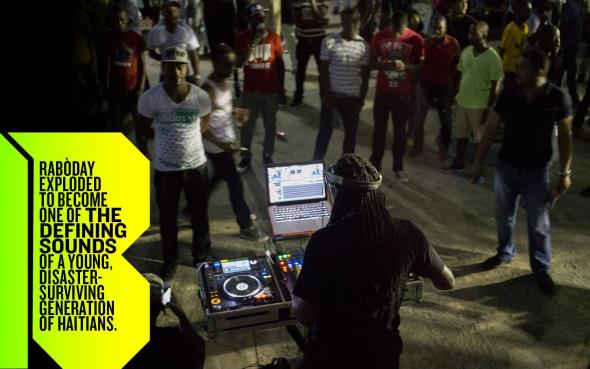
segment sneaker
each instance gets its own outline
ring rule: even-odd
[[[288,105],[292,108],[297,107],[301,105],[302,105],[302,100],[304,100],[300,97],[294,96],[292,101],[290,105]]]
[[[268,240],[270,238],[264,232],[253,225],[247,228],[240,229],[239,236],[240,237],[247,240],[251,241],[260,242],[264,242]]]
[[[580,196],[585,197],[590,197],[590,187],[589,187],[585,189],[580,192]]]
[[[546,295],[554,295],[555,293],[555,284],[548,272],[536,272],[535,274],[534,272],[535,279],[538,286],[542,293]]]
[[[251,165],[251,159],[249,158],[243,158],[240,162],[237,167],[237,171],[240,176],[250,169]]]
[[[274,162],[272,158],[273,157],[269,155],[267,156],[268,155],[263,155],[263,164],[274,164]]]
[[[504,258],[497,254],[485,260],[481,265],[482,269],[487,270],[491,270],[503,265],[511,263],[511,260]]]
[[[394,173],[397,181],[401,183],[409,183],[410,180],[409,179],[405,174],[403,171],[395,171]]]
[[[286,134],[284,131],[277,130],[275,134],[276,138],[282,141],[287,141]]]
[[[168,264],[164,264],[164,265],[157,274],[161,277],[163,281],[170,281],[174,279],[176,272],[176,266],[174,265]]]
[[[458,165],[453,161],[449,166],[442,168],[442,171],[445,172],[461,172],[464,170],[464,166],[460,166]]]

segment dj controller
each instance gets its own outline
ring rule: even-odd
[[[296,280],[298,277],[304,262],[304,256],[305,250],[301,248],[291,249],[286,252],[277,253],[275,258],[277,271],[283,280],[287,280],[289,278],[293,278]],[[409,273],[402,297],[402,301],[422,301],[423,286],[423,282],[420,277],[412,273]]]
[[[294,318],[290,311],[290,301],[286,298],[278,280],[270,258],[266,256],[241,258],[217,260],[203,264],[197,277],[200,290],[201,303],[207,320],[207,333],[209,337],[213,337],[223,332],[257,328],[272,327],[290,324],[294,324]]]
[[[292,249],[287,252],[281,252],[276,254],[275,258],[277,270],[282,279],[285,280],[291,276],[297,279],[303,265],[304,255],[304,249],[299,248],[297,249]]]
[[[289,279],[297,279],[304,263],[304,249],[299,248],[277,253],[271,257],[263,256],[217,260],[203,264],[198,275],[199,294],[207,322],[206,330],[209,337],[214,337],[223,332],[232,331],[261,329],[295,324],[295,318],[291,311],[291,297],[285,287],[283,282]],[[405,286],[402,301],[422,301],[423,282],[420,277],[410,274]]]
[[[207,293],[208,297],[207,306],[213,311],[229,310],[249,305],[261,305],[280,301],[281,299],[271,266],[265,256],[224,260],[218,260],[204,265],[203,272],[207,286]]]

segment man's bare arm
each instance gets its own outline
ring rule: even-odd
[[[143,92],[145,87],[145,83],[147,78],[146,68],[145,53],[141,52],[139,56],[138,71],[139,78],[138,87],[138,92],[141,93]]]
[[[361,80],[360,97],[363,104],[367,96],[370,72],[369,66],[361,66],[361,72],[360,70]]]
[[[572,117],[570,116],[558,122],[558,145],[560,157],[561,171],[563,172],[567,172],[571,170],[571,165],[573,157],[573,149],[572,126]]]
[[[455,288],[455,279],[453,274],[451,270],[445,265],[443,271],[438,275],[432,278],[431,279],[432,283],[437,289],[444,290],[449,290]]]
[[[197,84],[198,83],[199,83],[200,74],[199,73],[199,59],[197,49],[193,49],[188,51],[189,60],[193,69]]]
[[[153,118],[148,118],[139,113],[138,114],[138,120],[136,123],[136,137],[139,150],[148,158],[150,158],[149,152],[147,147],[147,143],[148,139],[153,139],[154,135],[154,131],[151,125],[152,125]]]
[[[319,319],[320,306],[316,304],[313,304],[306,301],[291,293],[292,301],[292,309],[295,316],[298,321],[302,324],[307,327],[312,327]]]
[[[571,167],[573,156],[572,120],[571,116],[568,117],[558,122],[558,146],[560,158],[561,170],[558,181],[555,188],[552,193],[552,203],[554,204],[559,197],[571,186]]]

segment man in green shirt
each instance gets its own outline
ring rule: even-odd
[[[489,110],[496,98],[499,83],[503,76],[502,62],[497,52],[486,44],[489,28],[485,22],[478,22],[470,27],[469,35],[470,45],[462,52],[458,66],[458,90],[454,132],[457,139],[457,153],[452,163],[443,170],[450,171],[459,171],[464,169],[464,160],[469,134],[475,144],[480,142],[482,128],[485,123]]]

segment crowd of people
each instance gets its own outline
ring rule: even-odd
[[[586,4],[581,0],[568,0],[561,8],[548,0],[512,0],[509,4],[502,1],[439,0],[434,2],[373,0],[333,1],[331,5],[341,16],[342,32],[326,35],[329,2],[325,0],[262,1],[255,4],[252,0],[222,0],[144,1],[141,9],[135,0],[111,0],[106,9],[98,10],[82,0],[76,16],[72,60],[76,77],[76,107],[88,115],[98,115],[105,100],[107,116],[102,116],[102,129],[119,131],[128,112],[137,123],[138,96],[150,87],[146,74],[146,52],[153,60],[161,60],[161,53],[169,46],[180,46],[186,49],[189,59],[186,81],[198,86],[203,82],[199,72],[200,57],[210,58],[213,48],[223,43],[236,51],[236,69],[232,70],[234,105],[249,110],[239,138],[241,147],[250,149],[254,127],[260,112],[265,130],[263,163],[271,163],[277,134],[276,117],[279,106],[287,104],[285,53],[290,57],[295,86],[288,106],[297,108],[303,104],[305,79],[310,57],[314,58],[319,76],[321,103],[320,123],[312,158],[323,159],[334,127],[342,124],[345,132],[342,153],[354,153],[360,112],[366,99],[371,70],[378,70],[373,113],[374,125],[371,162],[380,170],[390,112],[393,123],[393,170],[398,181],[409,182],[403,168],[404,156],[417,157],[424,151],[424,120],[430,107],[436,107],[439,115],[438,158],[447,161],[452,138],[456,139],[455,157],[444,169],[450,171],[463,170],[468,141],[479,143],[483,125],[500,89],[516,81],[515,71],[518,60],[526,48],[539,48],[550,56],[549,80],[560,87],[564,76],[575,114],[573,135],[588,140],[590,133],[584,126],[589,100],[588,93],[578,96],[578,84],[587,80],[590,46],[580,55],[580,46],[590,42],[590,25]],[[237,168],[239,175],[248,170],[251,162],[251,150],[244,150]],[[493,33],[501,33],[499,49],[488,46]],[[248,12],[250,5],[258,5],[254,13]],[[577,60],[581,55],[583,60],[578,71]],[[243,72],[243,80],[238,77],[240,68]]]
[[[112,0],[104,12],[77,10],[72,61],[77,81],[80,114],[96,114],[105,98],[109,113],[104,128],[120,132],[127,112],[136,122],[137,147],[149,158],[153,158],[147,142],[153,138],[156,197],[159,210],[164,266],[158,275],[166,282],[174,278],[178,261],[178,217],[180,193],[184,191],[193,230],[193,265],[207,261],[211,245],[207,207],[209,193],[221,179],[228,184],[231,205],[243,238],[261,243],[269,237],[253,223],[239,176],[252,168],[252,139],[259,114],[265,130],[261,163],[272,164],[277,130],[276,118],[280,105],[304,110],[304,84],[310,58],[314,58],[319,74],[320,113],[319,127],[311,157],[319,160],[325,157],[335,125],[343,125],[342,157],[333,169],[345,180],[335,187],[335,203],[330,226],[314,234],[305,255],[306,262],[297,285],[291,285],[295,310],[303,323],[321,328],[321,336],[313,336],[316,367],[354,367],[370,358],[396,368],[402,345],[397,331],[401,287],[409,271],[433,279],[438,288],[453,288],[453,276],[415,225],[391,218],[385,208],[382,192],[346,186],[346,181],[380,183],[389,120],[393,120],[392,173],[401,184],[411,181],[404,171],[404,159],[421,155],[424,150],[424,123],[430,106],[436,107],[440,123],[436,156],[445,163],[455,142],[453,159],[441,169],[446,172],[465,171],[469,140],[475,145],[477,153],[471,173],[473,183],[483,182],[483,162],[493,142],[501,141],[494,182],[498,244],[497,253],[481,265],[489,270],[511,262],[515,255],[514,234],[518,197],[525,203],[531,267],[541,292],[552,295],[556,289],[549,273],[551,262],[549,208],[571,185],[573,135],[586,140],[590,135],[584,126],[590,101],[587,84],[582,99],[578,94],[578,83],[587,82],[590,46],[580,55],[580,44],[590,42],[590,27],[587,6],[582,0],[566,0],[563,6],[551,0],[443,0],[427,1],[379,0],[335,1],[331,6],[327,0],[241,1],[225,0],[145,1],[141,10],[134,0]],[[387,273],[370,272],[368,284],[328,283],[349,278],[334,272],[330,280],[322,278],[317,265],[324,265],[331,243],[351,245],[365,244],[367,257],[395,267]],[[360,117],[368,93],[371,71],[376,71],[371,154],[368,160],[354,154]],[[330,290],[329,285],[344,285],[359,289],[364,305],[356,308],[344,301],[349,291]],[[160,83],[150,86],[146,73],[146,54],[161,63]],[[559,174],[555,186],[551,186],[552,139],[558,127]],[[339,322],[354,313],[360,335],[353,337],[338,330]],[[288,105],[285,55],[290,57],[296,88]],[[341,31],[327,35],[329,7],[340,16]],[[214,71],[204,79],[200,74],[201,58],[211,59]],[[348,346],[357,357],[346,357],[348,363],[333,361],[340,349]],[[396,348],[395,352],[376,349],[375,338]],[[326,317],[321,312],[327,305],[339,313]],[[500,36],[498,50],[489,45],[494,35]],[[342,258],[343,266],[359,262]],[[578,72],[578,57],[584,59]],[[565,74],[566,89],[560,88]],[[149,18],[152,29],[144,29]],[[411,251],[400,246],[415,245]]]

